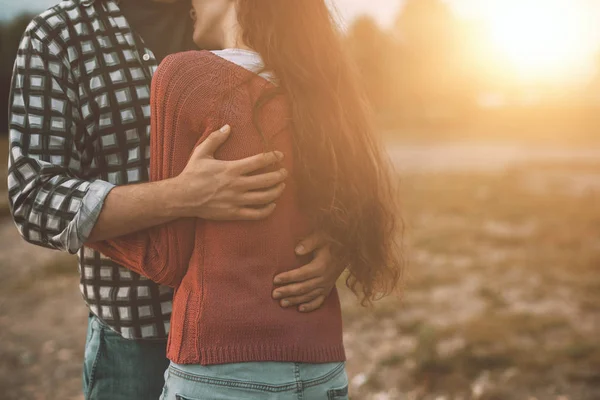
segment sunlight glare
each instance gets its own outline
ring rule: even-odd
[[[582,66],[589,65],[595,50],[589,27],[584,3],[571,0],[482,0],[482,11],[487,27],[498,50],[502,52],[520,76],[524,78],[540,77],[545,78],[560,78],[571,77],[581,72]]]

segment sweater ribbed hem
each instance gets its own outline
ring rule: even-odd
[[[206,365],[249,362],[284,362],[317,363],[342,362],[347,360],[346,359],[343,343],[335,346],[322,348],[307,348],[281,347],[269,345],[257,346],[206,347],[198,350],[197,356],[189,357],[173,357],[169,348],[168,358],[172,361],[178,364],[197,364]]]

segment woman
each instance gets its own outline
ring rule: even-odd
[[[238,160],[263,151],[277,151],[280,156],[272,170],[287,171],[291,177],[270,217],[262,221],[224,222],[184,219],[140,233],[91,245],[119,263],[158,282],[175,287],[168,351],[171,366],[167,372],[162,399],[225,399],[348,398],[339,298],[335,289],[321,309],[307,315],[283,308],[270,296],[273,276],[306,263],[293,253],[296,241],[318,228],[330,245],[333,257],[350,271],[346,284],[367,303],[392,291],[400,276],[400,259],[396,244],[396,206],[387,159],[376,140],[355,74],[343,53],[341,41],[324,0],[281,1],[265,0],[193,0],[194,40],[201,48],[226,50],[179,53],[166,58],[156,72],[152,87],[152,181],[180,175],[195,146],[221,125],[230,123],[233,134],[214,156],[220,159]]]

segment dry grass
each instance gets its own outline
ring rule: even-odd
[[[581,175],[600,177],[600,164],[532,165],[496,174],[456,173],[426,174],[403,177],[404,207],[410,263],[403,301],[393,298],[384,300],[371,311],[360,310],[349,296],[344,297],[347,343],[351,355],[348,365],[353,377],[352,386],[354,398],[409,399],[557,399],[560,395],[579,400],[600,398],[600,345],[597,340],[600,329],[600,190],[595,186],[581,188],[573,184]]]

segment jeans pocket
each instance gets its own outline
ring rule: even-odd
[[[328,394],[328,400],[348,400],[348,385],[343,386],[345,387],[334,389],[332,389],[327,392]]]
[[[331,389],[327,390],[328,400],[349,400],[349,385],[347,373],[346,373],[345,369],[331,381],[329,382]],[[345,362],[344,365],[345,368]]]
[[[95,382],[95,380],[97,363],[101,352],[102,340],[102,331],[96,328],[93,317],[89,319],[88,335],[87,335],[84,353],[83,376],[84,395],[87,400],[92,390]]]

